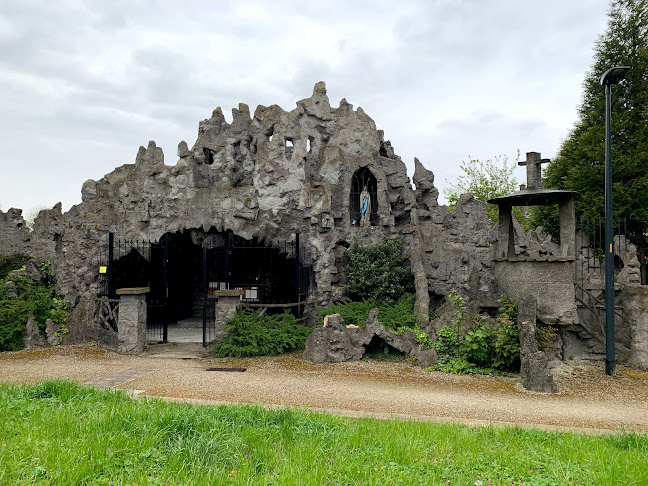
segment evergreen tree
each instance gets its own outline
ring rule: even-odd
[[[594,60],[591,70],[586,75],[582,104],[579,110],[579,121],[562,145],[556,158],[547,168],[545,174],[545,187],[578,191],[582,196],[577,202],[577,215],[587,219],[602,218],[604,214],[605,109],[604,87],[600,85],[601,75],[608,69],[615,66],[631,66],[626,79],[612,88],[612,127],[613,198],[614,218],[648,220],[648,0],[611,0],[607,29],[596,42]],[[550,230],[555,224],[556,215],[550,210],[542,209],[536,212],[536,222]]]

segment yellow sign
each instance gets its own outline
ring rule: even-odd
[[[100,266],[99,271],[100,274],[106,274],[107,272],[107,266]]]

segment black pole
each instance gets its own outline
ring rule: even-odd
[[[108,280],[108,298],[112,299],[114,297],[113,280],[113,269],[114,247],[114,233],[109,232],[108,260],[107,278]]]
[[[207,269],[207,248],[203,245],[203,257],[202,261],[203,265],[203,271],[202,275],[203,285],[203,316],[202,314],[203,322],[203,346],[207,346],[207,312],[208,292]]]
[[[234,242],[233,233],[230,232],[228,235],[228,240],[226,252],[226,285],[227,289],[231,289],[233,270],[233,252]]]
[[[614,298],[614,232],[613,227],[612,182],[611,139],[611,85],[607,84],[605,86],[606,105],[605,118],[605,251],[606,255],[605,262],[605,299],[606,321],[606,374],[612,376],[615,371],[615,331]]]
[[[163,337],[162,341],[165,345],[168,341],[168,339],[169,301],[168,270],[168,259],[169,233],[165,233],[163,236],[163,275],[164,297],[164,308],[163,329]]]
[[[295,253],[294,251],[295,259],[295,302],[297,303],[299,302],[300,284],[300,234],[298,231],[295,236]]]

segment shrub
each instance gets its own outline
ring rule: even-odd
[[[454,309],[451,324],[440,329],[437,334],[438,340],[433,345],[438,355],[438,360],[435,366],[437,370],[462,374],[471,373],[491,374],[498,372],[510,373],[519,371],[520,361],[519,331],[517,325],[517,305],[512,301],[504,297],[499,300],[500,306],[498,317],[494,322],[483,316],[477,315],[472,317],[472,327],[463,337],[459,336],[467,314],[465,301],[454,289],[447,297]]]
[[[331,305],[319,309],[319,313],[323,317],[327,315],[340,314],[344,319],[346,325],[352,324],[362,327],[365,325],[370,311],[374,308],[379,308],[379,321],[387,328],[397,333],[401,332],[407,329],[414,331],[419,331],[417,317],[413,312],[415,297],[411,294],[406,294],[401,296],[397,302],[381,301],[374,299],[355,302],[348,300],[341,303]]]
[[[410,267],[406,266],[402,254],[402,239],[384,241],[373,245],[362,246],[356,243],[351,250],[346,253],[345,273],[347,280],[345,289],[347,296],[353,300],[372,300],[396,302],[406,293],[414,292],[414,282]]]
[[[277,355],[285,352],[304,349],[306,340],[312,329],[302,326],[294,316],[288,312],[276,315],[262,315],[258,312],[250,309],[238,309],[234,318],[227,322],[227,329],[231,332],[230,336],[220,342],[214,344],[214,357],[224,357],[228,356],[237,358],[267,355]]]
[[[0,257],[0,279],[3,279],[7,277],[9,272],[19,269],[24,266],[26,262],[30,260],[29,256],[22,254],[15,254],[8,256]]]
[[[22,276],[0,278],[0,351],[15,351],[24,348],[24,336],[25,328],[29,313],[33,314],[39,328],[44,329],[46,320],[50,319],[59,326],[63,326],[69,314],[70,309],[69,302],[60,298],[56,292],[54,279],[49,271],[49,262],[44,262],[40,267],[46,274],[48,283],[43,285]],[[20,268],[25,262],[24,255],[15,255],[11,257],[4,257],[0,263],[7,272]],[[15,294],[8,292],[7,282],[12,282],[15,289]],[[62,327],[62,334],[66,329]]]
[[[460,344],[460,354],[468,361],[480,367],[490,367],[494,361],[494,350],[492,346],[495,334],[494,331],[485,318],[478,316],[473,324],[473,329],[466,334]]]
[[[493,367],[505,371],[519,371],[520,363],[520,354],[519,331],[517,324],[517,304],[503,296],[499,301],[500,305],[499,312],[494,329],[494,341],[493,345],[494,351]]]

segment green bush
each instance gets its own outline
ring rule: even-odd
[[[440,371],[451,372],[461,374],[471,373],[490,374],[500,372],[509,373],[519,371],[520,363],[519,331],[517,325],[517,305],[512,301],[504,297],[500,301],[499,314],[494,322],[483,316],[477,315],[472,317],[472,325],[469,331],[461,338],[460,332],[463,328],[467,313],[465,301],[456,291],[452,291],[447,297],[454,309],[451,324],[440,329],[437,334],[438,340],[432,346],[437,350],[438,358],[435,368]]]
[[[46,274],[48,283],[44,285],[33,281],[26,277],[21,276],[0,278],[0,351],[15,351],[24,348],[24,336],[25,328],[29,314],[32,313],[40,329],[44,330],[47,318],[57,324],[63,326],[69,314],[70,309],[69,302],[60,298],[56,292],[54,279],[49,271],[49,262],[44,262],[40,267]],[[0,263],[7,272],[18,269],[25,263],[24,255],[15,255],[11,257],[4,257]],[[7,286],[7,282],[13,282],[16,296],[9,292]],[[66,328],[62,327],[63,334]],[[8,264],[9,261],[14,263]]]
[[[294,316],[288,312],[276,315],[262,315],[258,312],[250,309],[238,309],[234,318],[227,322],[227,329],[231,332],[230,336],[220,342],[214,344],[214,357],[224,357],[228,356],[237,358],[267,355],[277,355],[285,352],[304,349],[306,339],[313,329],[302,326]]]
[[[469,362],[473,363],[478,366],[488,368],[494,363],[494,350],[492,346],[495,334],[493,329],[489,324],[487,320],[480,316],[473,322],[473,329],[466,334],[459,345],[460,354]]]
[[[410,267],[406,266],[402,254],[402,240],[398,239],[365,246],[361,246],[357,243],[346,254],[345,274],[347,279],[345,290],[348,297],[355,301],[368,300],[387,301],[394,302],[399,300],[403,294],[414,292],[414,282]]]
[[[493,367],[503,371],[519,371],[520,365],[520,354],[519,331],[517,324],[517,304],[503,296],[499,301],[500,305],[499,312],[494,328],[494,341],[492,345],[494,350]]]
[[[365,325],[370,311],[374,308],[379,308],[379,321],[387,328],[397,333],[409,329],[413,331],[419,330],[417,318],[413,311],[415,298],[413,294],[406,294],[401,296],[397,302],[387,301],[380,301],[376,299],[365,300],[360,302],[355,302],[348,300],[341,303],[331,305],[318,309],[322,318],[327,315],[340,314],[344,319],[346,325],[352,324],[361,327]]]
[[[17,270],[24,266],[26,262],[30,260],[30,258],[28,255],[20,254],[15,254],[8,256],[0,257],[0,279],[3,279],[7,277],[8,273],[14,270]]]

